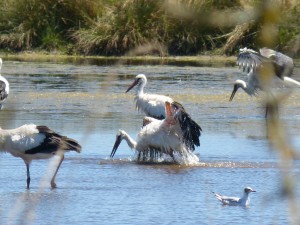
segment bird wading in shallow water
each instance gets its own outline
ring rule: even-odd
[[[75,151],[80,153],[82,147],[74,140],[65,136],[62,136],[49,129],[47,126],[39,126],[32,124],[27,124],[17,128],[9,130],[5,130],[0,128],[0,151],[9,153],[16,157],[22,158],[26,165],[27,173],[27,190],[30,186],[30,173],[29,168],[32,160],[43,159],[47,159],[55,155],[59,155],[60,160],[55,172],[51,180],[51,187],[54,188],[56,187],[55,180],[56,175],[61,164],[64,158],[64,153],[68,151]]]
[[[237,58],[237,65],[241,68],[243,72],[247,72],[247,80],[241,80],[239,79],[235,81],[232,93],[230,97],[231,102],[239,88],[242,88],[248,95],[253,96],[257,95],[259,90],[265,91],[263,81],[266,80],[267,71],[275,78],[281,79],[285,85],[294,87],[296,86],[300,86],[299,82],[291,78],[290,78],[293,72],[294,66],[293,59],[288,56],[281,53],[267,48],[261,48],[259,53],[251,49],[244,48],[241,49]],[[268,106],[266,109],[266,115],[267,117]]]
[[[250,202],[250,199],[249,194],[252,192],[256,192],[256,191],[249,187],[245,187],[247,188],[244,188],[243,195],[241,198],[237,197],[232,197],[224,196],[214,192],[213,193],[218,200],[224,205],[235,206],[241,206],[245,207],[249,206]]]
[[[3,77],[0,73],[0,111],[3,107],[3,105],[2,105],[6,100],[9,94],[9,84],[5,77]],[[0,57],[0,71],[2,67],[2,60]]]
[[[166,117],[164,120],[160,120],[149,117],[144,118],[144,125],[140,132],[138,133],[136,141],[129,136],[125,131],[121,130],[117,133],[117,137],[110,156],[113,157],[115,154],[123,138],[127,143],[130,148],[136,150],[138,154],[137,161],[142,162],[155,162],[160,156],[165,155],[169,156],[176,162],[174,155],[175,153],[182,156],[184,154],[191,154],[190,150],[182,139],[184,138],[180,127],[178,124],[180,122],[177,118],[178,109],[175,106],[168,102],[165,103]]]
[[[146,116],[155,118],[160,120],[166,118],[166,114],[165,105],[166,102],[172,103],[173,106],[178,108],[177,114],[177,118],[180,122],[181,129],[184,136],[184,140],[190,149],[194,150],[196,146],[200,146],[200,140],[199,140],[202,129],[191,117],[185,110],[183,106],[180,103],[176,102],[171,98],[163,95],[153,94],[144,93],[144,88],[147,83],[147,77],[143,74],[138,74],[135,79],[133,83],[130,85],[126,91],[126,93],[130,91],[133,87],[137,86],[136,94],[135,98],[136,104],[136,108],[140,111],[145,112]]]

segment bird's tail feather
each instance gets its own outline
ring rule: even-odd
[[[67,148],[67,149],[64,150],[71,150],[75,151],[79,153],[81,152],[81,146],[78,142],[73,139],[67,137],[63,137],[62,139],[64,142]]]
[[[218,200],[222,202],[222,196],[219,194],[212,191],[212,192]]]

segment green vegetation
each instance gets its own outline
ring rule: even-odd
[[[257,48],[260,44],[258,39],[266,8],[265,1],[249,0],[182,0],[178,1],[170,0],[87,0],[1,0],[0,5],[0,50],[11,51],[37,50],[56,51],[66,54],[105,55],[193,55],[204,54],[208,52],[215,54],[233,54],[240,46],[248,46]],[[280,50],[284,50],[299,54],[300,44],[300,2],[294,1],[273,0],[280,5],[280,12],[276,21],[278,32],[274,45]]]

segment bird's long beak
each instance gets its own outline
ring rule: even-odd
[[[256,192],[256,190],[252,190],[251,192]]]
[[[125,93],[129,92],[131,89],[139,83],[139,79],[135,79],[133,83],[129,86]]]
[[[237,84],[236,86],[235,84],[231,95],[229,101],[232,101],[234,97],[236,92],[237,92],[238,88]]]
[[[116,140],[111,153],[110,156],[112,158],[113,158],[122,140],[122,139],[121,135],[117,135]]]

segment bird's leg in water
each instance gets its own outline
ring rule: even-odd
[[[27,176],[27,189],[29,189],[30,185],[30,175],[29,166],[31,166],[27,163],[26,162]]]
[[[176,159],[175,158],[173,149],[170,150],[170,155],[175,163],[177,163]]]
[[[61,164],[64,159],[64,154],[61,154],[60,156],[60,160],[55,172],[51,180],[51,186],[52,188],[56,188],[55,178],[59,169],[59,168]]]

